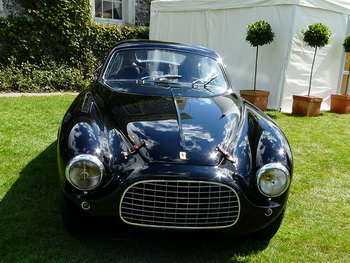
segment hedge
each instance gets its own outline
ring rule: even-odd
[[[100,64],[103,57],[117,42],[128,39],[148,39],[148,27],[122,26],[115,24],[108,25],[94,22],[91,16],[90,0],[18,0],[24,8],[24,12],[16,16],[10,16],[6,18],[0,18],[0,91],[57,91],[80,90],[93,78],[95,68]]]
[[[34,64],[26,63],[22,63],[18,65],[14,63],[14,60],[10,60],[7,66],[0,68],[0,87],[2,92],[34,92],[79,91],[81,90],[89,84],[90,80],[84,77],[80,70],[76,68],[72,68],[64,64],[58,64],[52,61],[39,66]]]

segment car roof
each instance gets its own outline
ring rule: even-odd
[[[211,57],[217,59],[219,58],[219,55],[214,51],[208,48],[187,44],[171,42],[166,42],[150,40],[129,40],[125,41],[121,41],[113,48],[113,52],[119,49],[130,48],[156,48],[169,49],[189,52]]]

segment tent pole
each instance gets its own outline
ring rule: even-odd
[[[293,4],[292,11],[291,22],[289,30],[288,39],[288,43],[286,47],[284,60],[282,73],[280,83],[280,89],[277,90],[277,96],[278,100],[277,105],[277,110],[282,111],[285,107],[282,108],[283,105],[285,100],[285,93],[289,91],[290,90],[286,88],[287,82],[287,75],[291,58],[292,54],[292,50],[294,31],[296,27],[295,25],[297,16],[297,11],[299,8],[298,4]]]

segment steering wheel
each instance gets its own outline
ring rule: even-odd
[[[121,78],[117,76],[121,76],[126,73],[123,72],[130,68],[138,68],[142,70],[144,72],[139,73],[137,77],[139,77],[142,73],[146,72],[149,76],[150,74],[149,70],[144,67],[134,64],[130,64],[132,65],[128,65],[123,67],[117,72],[116,77],[117,78]]]

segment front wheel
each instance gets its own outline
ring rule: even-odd
[[[274,237],[274,236],[277,232],[282,222],[285,212],[285,207],[282,212],[280,214],[272,223],[265,227],[257,231],[250,234],[249,236],[257,240],[263,240],[267,241]]]

